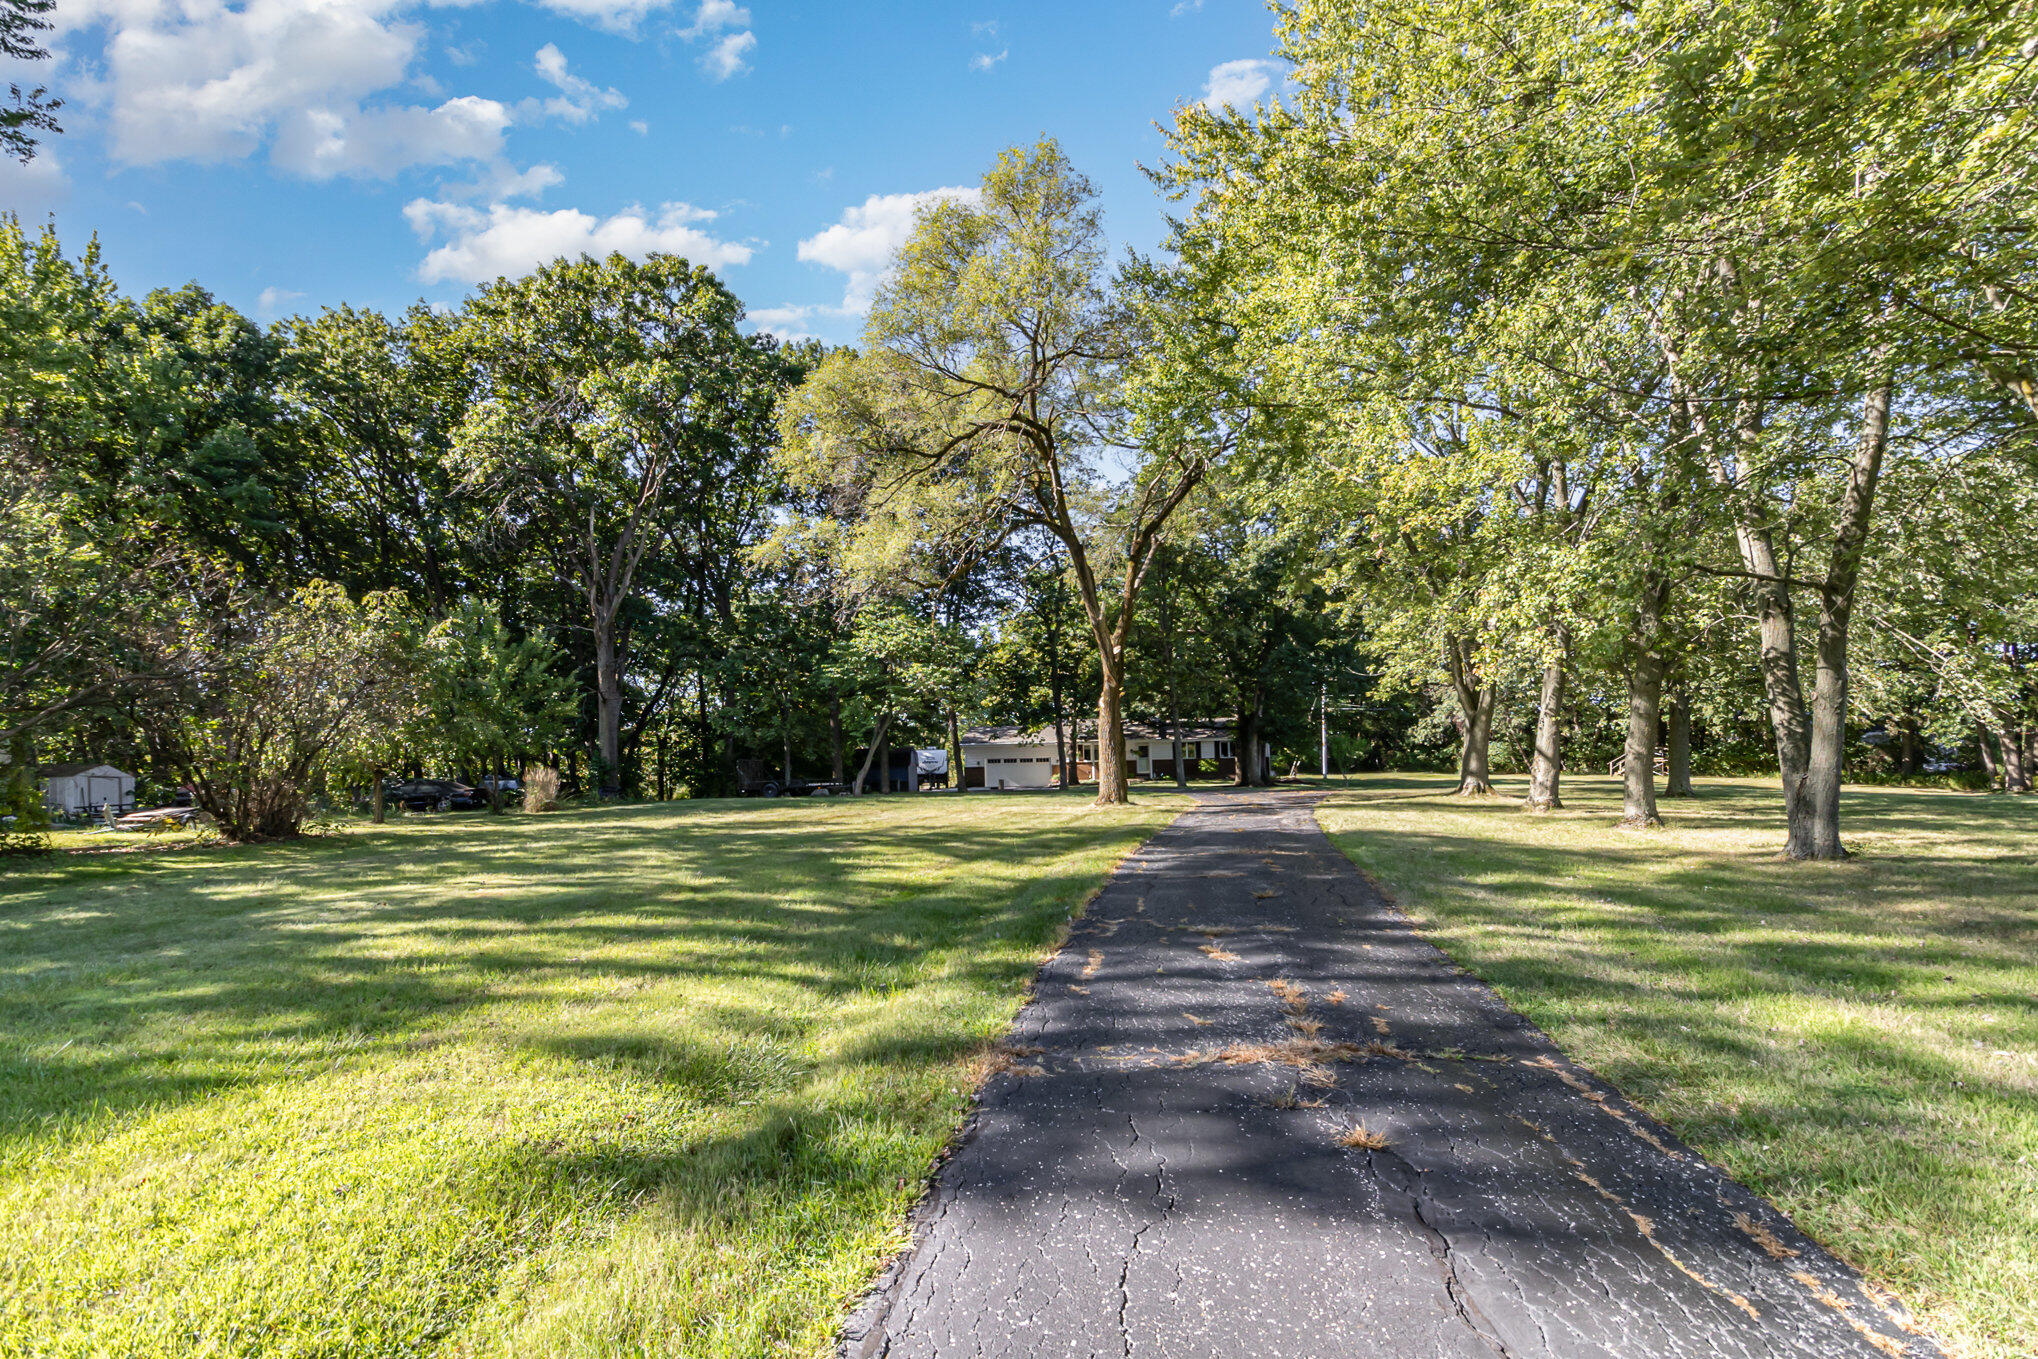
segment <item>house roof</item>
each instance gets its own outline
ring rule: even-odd
[[[1033,729],[1017,726],[998,726],[973,729],[962,734],[962,745],[1004,744],[1053,746],[1056,738],[1052,727]],[[1185,742],[1208,740],[1231,740],[1235,734],[1232,725],[1221,721],[1199,720],[1184,722],[1181,737]],[[1173,737],[1165,728],[1127,720],[1124,731],[1129,741],[1170,743]],[[1095,722],[1071,724],[1065,738],[1072,743],[1095,740]]]
[[[103,761],[76,761],[40,767],[37,772],[41,778],[59,778],[70,777],[100,769],[113,769],[115,773],[130,777],[126,772]]]
[[[999,744],[1050,745],[1054,744],[1054,734],[1051,728],[1039,729],[1030,729],[1014,725],[977,728],[962,732],[961,745]]]

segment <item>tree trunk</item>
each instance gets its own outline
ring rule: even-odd
[[[621,768],[620,719],[622,700],[620,677],[613,625],[598,614],[596,622],[597,698],[598,744],[602,768],[600,793],[604,798],[618,793]]]
[[[841,700],[839,694],[831,695],[829,724],[831,757],[831,781],[839,785],[844,781],[845,765],[841,711]]]
[[[1822,596],[1816,650],[1817,664],[1805,801],[1809,819],[1807,852],[1790,857],[1829,860],[1847,857],[1840,838],[1840,810],[1849,680],[1848,645],[1852,607],[1886,444],[1893,385],[1886,377],[1865,398],[1862,429],[1843,494],[1833,553]]]
[[[373,805],[372,822],[377,825],[386,824],[386,806],[385,769],[378,764],[373,771]]]
[[[781,725],[784,785],[789,792],[794,780],[793,753],[791,735],[789,706],[782,703],[781,714]]]
[[[1743,528],[1738,533],[1745,568],[1758,577],[1753,588],[1758,616],[1760,661],[1784,797],[1787,832],[1785,856],[1794,859],[1812,858],[1807,782],[1811,734],[1809,713],[1804,702],[1797,660],[1794,611],[1768,531]]]
[[[1542,812],[1557,810],[1562,806],[1560,793],[1562,724],[1568,675],[1566,655],[1562,652],[1545,667],[1535,738],[1530,790],[1527,803],[1528,810]]]
[[[1458,796],[1489,797],[1493,792],[1490,774],[1490,735],[1497,695],[1495,685],[1479,686],[1468,643],[1457,635],[1447,634],[1444,639],[1446,669],[1459,704],[1461,739]]]
[[[1920,740],[1917,718],[1906,713],[1899,721],[1899,738],[1898,773],[1907,777],[1917,774],[1921,763]]]
[[[1670,697],[1667,710],[1668,742],[1668,765],[1664,796],[1671,798],[1689,798],[1695,796],[1691,780],[1691,710],[1688,694],[1681,688]]]
[[[1975,725],[1979,753],[1991,791],[1997,790],[2000,786],[2002,771],[1997,758],[1997,749],[1993,732],[1983,723],[1977,721]]]
[[[1066,735],[1066,717],[1063,678],[1059,662],[1059,651],[1052,638],[1049,668],[1059,787],[1064,791],[1073,786]],[[988,768],[986,774],[988,784]]]
[[[956,792],[966,792],[966,781],[963,771],[963,753],[959,715],[951,712],[948,719],[948,740],[949,786]]]
[[[876,738],[879,748],[875,753],[877,760],[877,791],[881,794],[891,793],[889,775],[891,750],[889,738],[889,719],[878,726]]]
[[[1256,707],[1241,700],[1234,728],[1234,772],[1233,783],[1235,787],[1247,788],[1260,786],[1258,749],[1259,715]]]
[[[1100,659],[1104,659],[1098,711],[1099,716],[1097,750],[1098,794],[1096,799],[1097,805],[1123,805],[1129,801],[1129,789],[1124,766],[1125,741],[1122,708],[1122,655],[1114,654],[1114,648],[1106,646]]]
[[[656,755],[656,787],[657,799],[661,802],[668,800],[668,787],[667,774],[669,735],[662,725],[657,738]]]
[[[1497,696],[1495,688],[1490,685],[1474,692],[1469,711],[1461,712],[1462,722],[1458,796],[1483,797],[1493,795],[1490,771],[1490,736]]]
[[[1172,758],[1174,781],[1178,789],[1186,789],[1189,783],[1183,753],[1182,727],[1177,703],[1175,687],[1171,673],[1167,693],[1169,724],[1172,740]]]
[[[1668,580],[1660,576],[1646,583],[1637,607],[1635,652],[1630,671],[1627,735],[1624,750],[1624,804],[1621,825],[1635,828],[1660,826],[1655,794],[1655,755],[1660,724],[1661,690],[1666,664],[1661,648],[1662,617],[1668,594]]]
[[[890,720],[890,713],[880,714],[876,725],[872,743],[852,785],[852,793],[857,796],[862,796],[865,791],[871,766],[885,740]]]
[[[2005,726],[2000,739],[2002,783],[2005,792],[2016,794],[2030,793],[2033,787],[2032,774],[2022,733],[2018,729]]]

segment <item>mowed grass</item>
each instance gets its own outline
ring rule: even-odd
[[[1908,1301],[1955,1355],[2004,1359],[2038,1353],[2038,800],[1918,790],[1847,789],[1843,823],[1853,861],[1813,865],[1783,863],[1780,793],[1757,781],[1701,781],[1698,799],[1663,802],[1664,831],[1619,831],[1619,788],[1607,778],[1566,778],[1564,812],[1539,818],[1519,809],[1526,782],[1502,781],[1502,798],[1470,803],[1448,796],[1454,780],[1392,775],[1356,781],[1318,811],[1335,840],[1449,951],[1588,1064],[1855,1266]]]
[[[965,1109],[983,1052],[1004,1030],[1037,963],[1111,867],[1182,804],[1150,793],[1135,808],[1095,811],[1081,794],[644,805],[530,817],[424,817],[276,846],[68,856],[0,872],[0,1348],[4,1356],[814,1355],[825,1351],[842,1307],[902,1239],[903,1216]]]

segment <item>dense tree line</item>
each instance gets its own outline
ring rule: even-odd
[[[246,786],[259,765],[300,794],[380,770],[514,772],[521,760],[560,758],[591,788],[614,791],[643,782],[647,743],[657,739],[662,776],[700,791],[724,786],[730,734],[713,720],[742,679],[726,662],[759,584],[743,554],[763,536],[778,493],[769,469],[772,413],[803,359],[738,330],[741,307],[713,276],[671,258],[562,262],[483,289],[455,314],[418,308],[397,319],[345,307],[263,329],[195,287],[122,297],[91,248],[68,257],[51,231],[32,236],[13,223],[0,230],[0,495],[0,574],[7,604],[0,740],[22,758],[80,751],[145,768],[159,781]],[[226,815],[248,833],[287,827],[294,817]],[[296,656],[317,693],[289,701]],[[293,737],[252,730],[268,721],[311,723]],[[451,735],[489,711],[494,736]],[[356,639],[335,613],[367,609]],[[360,681],[350,699],[330,687],[341,672]]]
[[[1381,665],[1407,685],[1446,681],[1461,742],[1461,791],[1488,792],[1490,736],[1511,709],[1538,708],[1532,804],[1557,806],[1567,716],[1581,704],[1625,709],[1627,820],[1657,819],[1655,757],[1668,717],[1672,792],[1686,792],[1692,713],[1767,714],[1793,858],[1840,855],[1840,783],[1851,731],[1873,722],[1945,743],[1972,739],[2012,789],[2029,789],[2038,615],[2027,553],[2001,550],[2033,522],[2038,344],[2029,199],[2034,109],[2027,5],[1594,4],[1569,0],[1498,10],[1454,0],[1303,1],[1283,10],[1278,38],[1295,71],[1288,96],[1253,111],[1185,109],[1159,179],[1184,205],[1173,244],[1184,280],[1232,325],[1224,375],[1306,429],[1291,454],[1259,462],[1270,498],[1332,543],[1323,570],[1370,618]]]
[[[1279,12],[1287,90],[1254,109],[1179,109],[1156,181],[1179,205],[1163,257],[1111,256],[1093,188],[1051,140],[1005,152],[974,192],[929,204],[884,277],[858,346],[830,351],[743,334],[741,305],[710,273],[669,257],[564,260],[481,289],[457,311],[384,316],[343,307],[262,329],[195,286],[124,298],[96,258],[10,224],[0,242],[0,586],[8,604],[0,735],[18,771],[33,752],[127,756],[225,806],[271,775],[277,801],[425,766],[474,774],[556,759],[586,791],[662,796],[729,792],[739,757],[857,787],[884,787],[892,748],[943,744],[960,776],[962,731],[983,721],[1051,728],[1065,779],[1081,742],[1116,748],[1130,719],[1177,738],[1186,721],[1230,721],[1239,746],[1369,768],[1454,758],[1462,795],[1489,795],[1495,770],[1526,770],[1531,810],[1561,806],[1563,772],[1604,762],[1622,774],[1628,823],[1654,824],[1662,797],[1691,796],[1694,768],[1779,773],[1790,856],[1839,856],[1842,773],[1911,774],[1948,752],[1972,752],[1998,787],[2028,792],[2038,760],[2038,577],[2027,542],[2038,504],[2038,329],[2029,205],[2034,107],[2028,4],[1538,3],[1500,13],[1464,0],[1301,0]],[[231,814],[244,831],[287,830],[288,812]],[[1098,797],[1124,799],[1124,770],[1104,759]],[[248,720],[254,694],[298,724]]]

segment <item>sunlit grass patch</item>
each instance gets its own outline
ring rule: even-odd
[[[1590,1066],[1868,1275],[1907,1299],[1958,1355],[2004,1359],[2038,1353],[2038,856],[2038,801],[1924,790],[1848,789],[1844,817],[1849,863],[1783,863],[1780,795],[1760,781],[1702,781],[1697,799],[1664,801],[1664,831],[1618,830],[1619,789],[1610,779],[1567,778],[1563,813],[1530,817],[1510,797],[1474,804],[1449,797],[1450,781],[1413,775],[1358,779],[1318,812],[1338,843],[1442,944]]]
[[[844,1303],[891,1249],[925,1172],[963,1113],[980,1058],[1003,1032],[1040,957],[1112,864],[1173,813],[1173,798],[1099,812],[1078,795],[627,806],[535,818],[421,817],[286,845],[58,858],[0,871],[0,1301],[0,1356],[820,1354]]]

